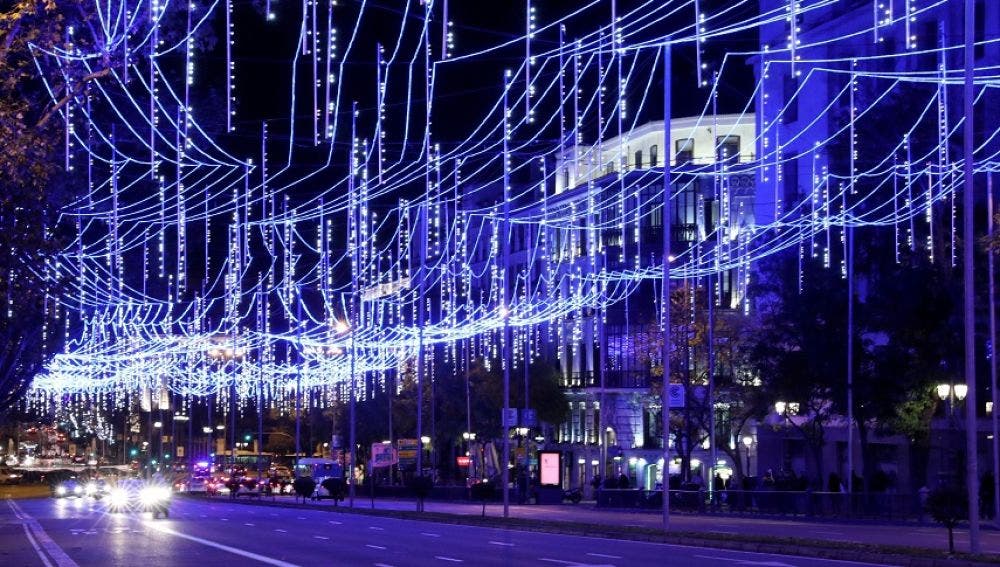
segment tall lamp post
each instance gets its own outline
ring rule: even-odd
[[[954,432],[957,428],[954,409],[957,402],[963,402],[968,394],[968,386],[964,383],[953,384],[945,383],[936,385],[935,390],[938,397],[942,402],[947,402],[948,406],[948,413],[949,429]],[[974,423],[971,427],[975,427]]]
[[[745,448],[746,456],[746,467],[744,473],[744,477],[750,476],[751,464],[751,456],[750,454],[752,446],[754,442],[753,437],[748,435],[742,437],[742,442]]]

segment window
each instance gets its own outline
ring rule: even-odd
[[[652,145],[649,150],[650,162],[650,167],[656,167],[658,164],[658,145]]]
[[[609,175],[613,173],[614,173],[614,161],[609,161],[611,162],[607,162],[605,170],[605,175]]]
[[[721,136],[716,138],[717,155],[717,159],[721,161],[728,161],[731,163],[735,163],[739,161],[740,151],[740,136]]]
[[[794,97],[798,87],[798,81],[792,74],[783,76],[783,101],[786,105],[783,117],[783,122],[787,124],[798,121],[798,97]]]
[[[677,166],[687,163],[692,162],[694,158],[694,138],[687,138],[675,141],[675,157]]]
[[[569,188],[570,182],[570,178],[569,171],[568,167],[564,167],[562,172],[563,180],[563,189]]]
[[[642,150],[637,150],[634,155],[634,164],[636,169],[643,169],[643,154]]]

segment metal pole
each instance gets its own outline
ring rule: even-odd
[[[974,273],[973,256],[974,241],[973,220],[974,195],[973,190],[974,142],[973,138],[974,118],[974,42],[975,0],[965,0],[965,28],[964,32],[965,46],[964,58],[965,70],[963,95],[964,109],[963,142],[963,261],[963,284],[965,379],[968,390],[966,402],[966,441],[967,449],[966,482],[968,494],[970,552],[980,553],[979,489],[977,433],[977,400],[975,366]]]
[[[671,85],[671,44],[669,38],[663,48],[664,81],[663,104],[664,109],[663,191],[662,218],[663,236],[661,299],[663,340],[661,353],[663,372],[661,391],[661,412],[663,447],[663,460],[662,475],[663,497],[662,518],[664,531],[668,531],[670,526],[669,473],[669,398],[671,339],[670,294],[671,209],[670,204],[671,191],[670,174]]]
[[[360,221],[359,206],[355,185],[356,161],[356,128],[357,106],[356,100],[353,104],[352,121],[352,139],[349,160],[350,174],[348,178],[351,206],[348,214],[352,216],[353,222],[349,222],[350,230],[348,237],[352,247],[352,279],[350,309],[349,317],[350,323],[350,389],[349,412],[350,471],[348,475],[349,489],[349,507],[354,507],[355,491],[356,441],[356,419],[355,404],[356,392],[356,344],[355,339],[358,326],[357,308],[359,257],[360,244],[359,240],[360,234],[359,225]]]
[[[1000,430],[1000,420],[998,420],[998,410],[1000,410],[1000,397],[997,392],[998,384],[998,375],[996,343],[995,275],[994,271],[995,253],[991,247],[988,253],[988,269],[990,336],[991,353],[990,360],[991,388],[992,407],[991,420],[993,438],[992,443],[994,498],[994,522],[1000,527],[1000,473]],[[988,203],[988,234],[993,237],[993,198],[992,175],[987,173]]]
[[[502,296],[501,315],[503,319],[503,408],[501,428],[503,439],[503,456],[501,464],[501,477],[503,500],[503,514],[505,518],[509,517],[509,479],[510,441],[508,416],[510,405],[510,367],[512,363],[512,344],[509,321],[509,291],[508,284],[510,235],[510,161],[509,142],[510,134],[508,96],[510,85],[510,72],[506,71],[504,75],[503,108],[503,202],[503,226],[500,243],[502,254]]]
[[[301,289],[296,286],[297,294],[297,312],[295,324],[297,344],[296,344],[298,364],[296,368],[295,411],[295,455],[293,476],[297,476],[299,472],[299,461],[301,453],[301,407],[302,403],[301,382],[302,366],[304,362],[301,351],[301,336],[302,302]]]
[[[847,248],[847,293],[848,297],[847,320],[847,450],[847,487],[848,495],[853,494],[854,488],[853,484],[854,470],[854,414],[853,407],[854,345],[853,341],[854,327],[854,228],[849,226],[846,230]]]

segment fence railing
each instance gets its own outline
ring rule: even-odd
[[[850,493],[807,491],[738,490],[721,490],[710,494],[707,490],[670,490],[671,508],[679,511],[755,515],[771,515],[834,518],[919,519],[926,513],[920,494],[898,493]],[[611,508],[656,509],[662,507],[662,490],[618,489],[601,489],[596,492],[597,506]]]

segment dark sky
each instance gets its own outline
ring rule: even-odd
[[[301,2],[273,0],[274,21],[265,23],[260,6],[237,2],[235,10],[238,114],[238,131],[233,143],[255,149],[259,144],[261,119],[268,119],[272,141],[286,138],[292,65],[302,8]],[[338,144],[348,141],[350,101],[357,100],[361,113],[359,129],[363,137],[371,136],[375,112],[375,44],[381,41],[389,57],[404,24],[404,3],[389,0],[367,1],[365,16],[347,60],[343,59],[362,0],[339,0],[333,14],[338,36],[338,65],[345,64]],[[468,61],[438,66],[432,138],[443,146],[464,139],[501,95],[503,69],[517,67],[524,58],[524,43],[517,44]],[[480,50],[520,37],[524,30],[525,2],[449,1],[449,19],[454,21],[456,56]],[[387,105],[390,152],[398,153],[406,104],[411,110],[410,141],[419,143],[423,119],[423,79],[422,53],[414,66],[414,91],[408,95],[405,88],[410,59],[419,43],[423,9],[416,0],[411,0],[399,56],[393,66]],[[693,46],[674,49],[674,116],[693,115],[701,111],[708,90],[696,88]],[[303,161],[325,158],[325,150],[312,155],[311,91],[312,73],[311,56],[300,56],[296,141],[304,151],[300,154]],[[730,64],[720,90],[721,111],[741,109],[753,84],[751,69],[741,64]],[[593,31],[610,20],[611,4],[608,0],[567,22],[566,41]],[[716,67],[723,52],[752,49],[757,41],[753,33],[706,43],[705,62]],[[585,4],[579,1],[536,2],[537,24],[543,26]],[[645,86],[653,56],[651,51],[640,56],[643,60],[630,92],[629,108],[637,108],[640,87]],[[693,10],[685,10],[668,22],[662,22],[644,31],[644,37],[660,36],[688,22],[694,17]],[[655,76],[647,115],[640,116],[640,122],[662,118],[659,93],[663,77]],[[442,0],[436,0],[431,28],[433,57],[440,57]],[[534,51],[558,48],[558,31],[554,29],[536,35]],[[221,70],[224,53],[219,49],[202,59]],[[618,13],[626,13],[642,2],[619,0]],[[320,37],[325,37],[325,13],[322,5],[318,12]],[[540,132],[539,140],[556,140],[558,132]],[[702,1],[703,10],[711,12],[714,3]],[[731,22],[747,15],[746,10],[727,19]]]

